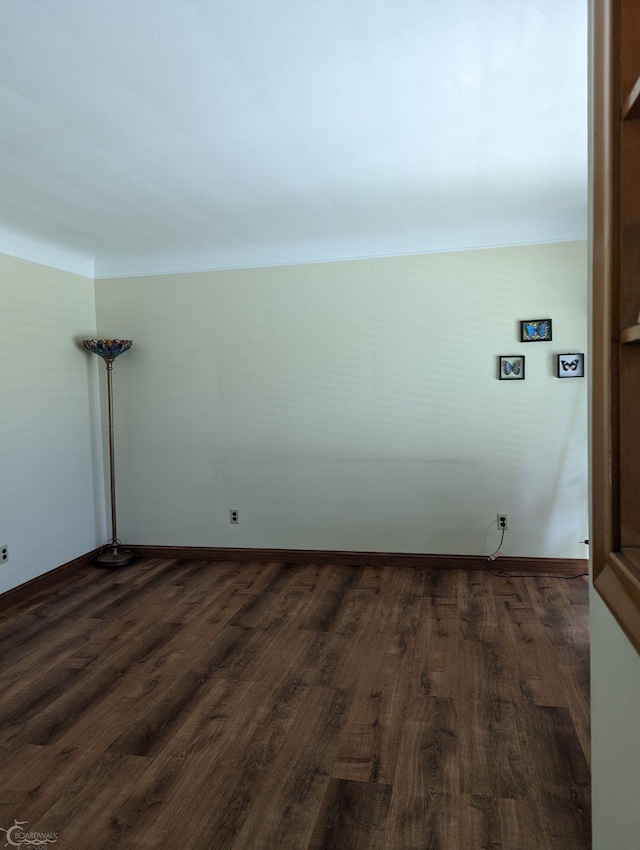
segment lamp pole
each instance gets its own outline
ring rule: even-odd
[[[115,466],[114,433],[113,398],[113,359],[107,359],[105,362],[107,373],[108,408],[109,430],[109,457],[110,479],[111,513],[112,535],[112,544],[117,542],[117,521],[116,506],[115,483]]]
[[[129,349],[133,345],[131,340],[115,340],[83,340],[83,345],[87,350],[97,354],[104,359],[107,373],[108,412],[109,434],[109,465],[110,487],[111,519],[112,536],[110,541],[104,544],[96,559],[97,564],[107,567],[119,567],[127,565],[134,560],[135,556],[131,551],[121,548],[117,535],[117,523],[115,477],[114,411],[113,398],[113,362],[118,355]]]

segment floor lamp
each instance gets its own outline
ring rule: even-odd
[[[113,395],[112,377],[113,363],[116,357],[130,349],[133,344],[133,340],[111,339],[91,339],[82,341],[84,348],[89,351],[98,355],[104,359],[107,371],[109,438],[110,478],[112,539],[104,544],[95,562],[106,567],[120,567],[131,563],[136,556],[130,551],[120,548],[120,542],[117,537],[114,450]]]

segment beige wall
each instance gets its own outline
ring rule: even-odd
[[[95,307],[93,283],[87,279],[0,254],[0,287],[3,323],[0,333],[0,543],[9,545],[10,561],[0,568],[0,593],[95,548],[105,535],[104,507],[97,392],[97,364],[75,345],[75,337],[95,333]]]
[[[638,715],[640,711],[640,657],[630,643],[597,593],[591,593],[592,741],[593,837],[593,850],[631,850],[640,846],[640,736],[638,732]]]
[[[557,380],[553,375],[553,353],[586,350],[586,242],[273,268],[96,281],[98,333],[132,336],[135,348],[115,364],[120,535],[131,543],[252,546],[484,554],[496,547],[495,513],[508,512],[510,526],[504,553],[533,556],[584,557],[587,529],[586,380]],[[548,316],[554,320],[554,342],[524,345],[517,342],[517,319]],[[527,355],[527,379],[516,384],[496,381],[496,355],[516,352]],[[228,510],[240,510],[240,525],[229,525]]]

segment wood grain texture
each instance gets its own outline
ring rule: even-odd
[[[595,0],[593,7],[593,117],[594,143],[592,169],[593,199],[592,392],[591,396],[592,438],[592,556],[595,587],[635,647],[640,652],[640,571],[634,559],[626,559],[624,550],[640,547],[640,491],[637,484],[640,473],[640,443],[637,426],[640,404],[637,388],[640,380],[640,349],[636,343],[638,338],[637,322],[640,309],[640,245],[637,235],[640,224],[640,123],[637,119],[640,64],[637,43],[640,36],[640,16],[637,3],[627,0]]]
[[[640,342],[640,324],[635,324],[623,329],[620,334],[620,340],[621,344],[634,344]]]
[[[392,570],[375,565],[213,561],[141,559],[126,570],[111,573],[96,569],[72,576],[0,615],[3,661],[0,671],[0,827],[26,820],[29,830],[59,833],[57,846],[155,850],[174,848],[232,850],[451,850],[502,847],[509,850],[586,850],[589,846],[588,586],[585,579],[505,578],[477,571],[429,571],[405,564]]]
[[[392,786],[332,779],[328,785],[310,842],[307,846],[309,850],[384,850],[385,844],[386,826]]]
[[[4,610],[31,598],[38,593],[54,586],[68,577],[80,571],[91,563],[100,550],[96,549],[80,556],[64,564],[0,594],[0,611]]]
[[[343,551],[321,550],[226,548],[218,547],[183,547],[135,545],[127,547],[145,558],[192,560],[201,559],[210,561],[261,562],[278,562],[292,565],[297,564],[364,566],[402,568],[422,568],[426,570],[449,569],[486,570],[486,556],[412,553],[393,553],[370,551]],[[584,573],[588,568],[588,559],[544,558],[503,556],[499,562],[500,569],[511,572],[546,573],[571,576]]]

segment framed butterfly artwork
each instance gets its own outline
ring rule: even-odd
[[[527,342],[552,341],[552,321],[549,317],[548,319],[542,319],[524,320],[520,321],[520,342]]]
[[[557,378],[581,378],[585,376],[585,355],[582,353],[574,353],[572,354],[561,354],[557,355]]]
[[[498,377],[501,380],[525,380],[525,356],[505,355],[498,358],[499,362]]]

